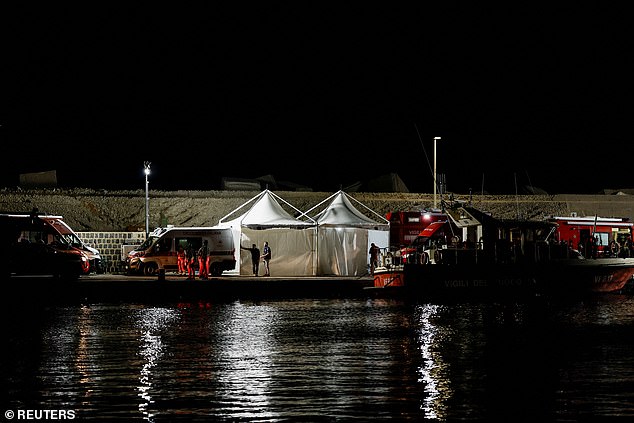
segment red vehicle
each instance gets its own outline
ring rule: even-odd
[[[567,217],[555,216],[547,220],[558,224],[557,232],[558,240],[581,252],[585,257],[630,257],[632,252],[632,234],[634,230],[634,223],[628,218],[609,218],[594,216],[586,216],[582,217],[572,216]]]
[[[48,275],[70,279],[74,279],[89,272],[89,259],[84,251],[72,245],[64,235],[51,222],[62,218],[58,216],[47,216],[34,213],[2,213],[0,217],[0,272],[3,276],[22,275]]]
[[[449,222],[449,218],[446,213],[426,211],[408,211],[390,212],[385,215],[390,222],[390,251],[385,255],[391,260],[391,264],[397,265],[416,262],[427,259],[433,263],[434,257],[428,257],[429,253],[424,251],[431,248],[433,252],[442,245],[454,242],[456,232]]]
[[[447,221],[447,215],[440,212],[432,212],[424,210],[420,211],[406,211],[388,212],[385,217],[390,223],[390,250],[395,251],[409,245],[418,237],[420,233],[432,223],[439,221]]]

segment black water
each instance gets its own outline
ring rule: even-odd
[[[541,298],[518,301],[493,302],[431,303],[373,299],[305,299],[251,302],[164,304],[81,304],[11,307],[3,319],[2,397],[4,413],[44,410],[72,411],[75,419],[174,421],[365,421],[373,419],[449,421],[575,421],[614,417],[634,419],[634,296],[610,294],[566,301]]]

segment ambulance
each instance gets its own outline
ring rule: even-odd
[[[129,252],[126,261],[126,269],[129,274],[142,274],[148,276],[157,275],[159,271],[178,270],[177,255],[181,246],[185,251],[190,245],[195,252],[203,245],[203,241],[207,240],[210,260],[210,276],[220,276],[225,271],[234,270],[236,265],[234,239],[230,228],[210,227],[177,227],[169,226],[165,228],[158,228],[150,234],[144,243]],[[198,263],[195,263],[195,268],[198,269]]]

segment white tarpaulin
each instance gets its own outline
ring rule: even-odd
[[[272,276],[301,276],[314,275],[316,223],[312,219],[308,221],[302,221],[294,217],[284,209],[278,200],[282,201],[287,207],[300,213],[300,211],[270,191],[265,190],[219,221],[219,226],[226,227],[231,227],[236,247],[236,271],[243,275],[252,275],[251,252],[239,248],[241,246],[250,248],[255,243],[262,253],[265,240],[269,244],[272,254],[270,268]],[[226,219],[246,209],[244,213],[231,220]],[[260,263],[260,275],[264,274],[263,264]]]
[[[372,242],[380,248],[389,247],[389,221],[364,205],[340,190],[303,214],[307,216],[330,200],[329,204],[321,211],[312,217],[317,223],[317,275],[361,276],[367,274],[369,261],[369,249]],[[351,200],[362,206],[372,214],[376,215],[380,222],[374,220],[362,213],[352,204]]]

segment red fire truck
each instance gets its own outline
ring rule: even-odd
[[[610,218],[595,216],[588,216],[580,217],[573,215],[568,217],[556,216],[547,219],[558,224],[558,238],[560,242],[565,242],[573,248],[578,250],[587,257],[593,256],[593,250],[595,257],[629,257],[632,253],[632,234],[634,230],[634,223],[628,218]]]
[[[403,247],[410,245],[423,230],[428,227],[431,223],[439,221],[447,221],[448,219],[445,213],[422,210],[420,211],[402,211],[388,212],[385,217],[390,223],[390,250],[395,251]]]

